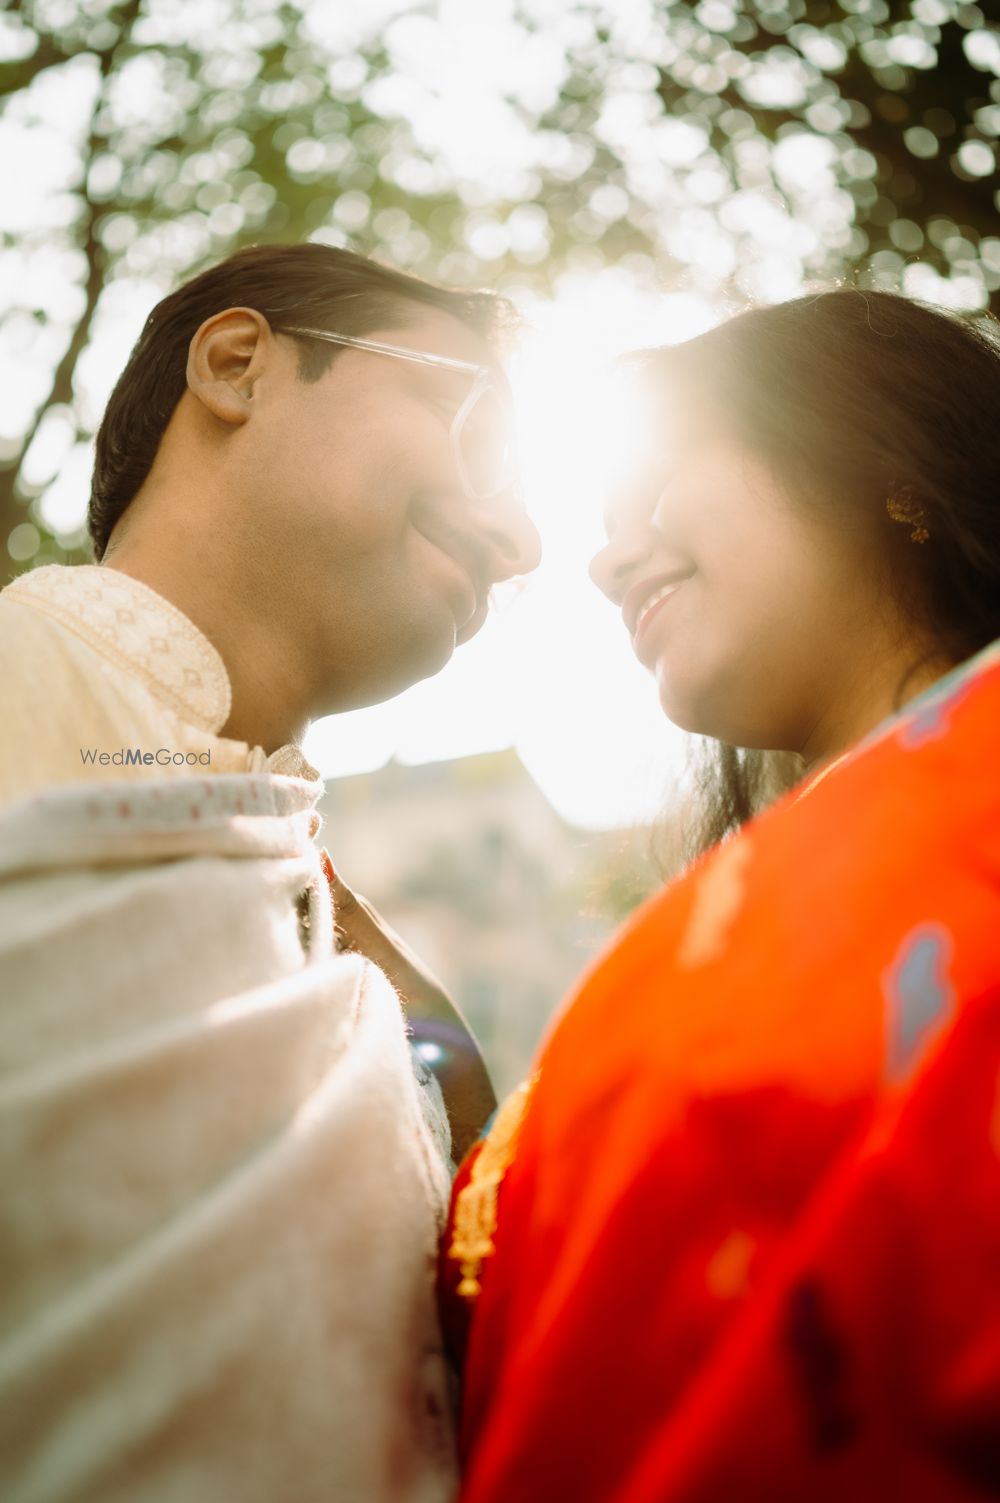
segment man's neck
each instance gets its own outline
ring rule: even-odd
[[[229,678],[232,698],[230,715],[220,732],[226,738],[261,747],[268,755],[287,743],[300,743],[309,722],[307,690],[295,677],[296,655],[293,644],[272,628],[250,591],[206,586],[204,577],[163,557],[150,557],[124,542],[104,564],[143,583],[174,605],[202,632],[221,657]],[[253,610],[245,607],[253,599]]]

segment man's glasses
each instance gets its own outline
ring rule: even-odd
[[[483,365],[367,339],[318,329],[291,327],[278,332],[318,339],[424,365],[460,372],[473,376],[471,388],[452,420],[449,433],[454,458],[465,494],[473,501],[485,501],[510,488],[517,478],[510,404],[497,386],[493,372]]]

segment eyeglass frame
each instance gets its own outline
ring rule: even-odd
[[[479,491],[473,484],[458,440],[468,415],[486,390],[493,389],[504,402],[501,390],[490,367],[482,364],[412,349],[374,340],[322,330],[289,326],[275,331],[279,333],[316,338],[347,347],[356,348],[418,364],[462,372],[474,376],[470,390],[456,411],[449,428],[449,440],[461,483],[467,499],[476,502],[486,501],[510,489],[516,477],[516,463],[510,459],[511,474],[489,491]]]

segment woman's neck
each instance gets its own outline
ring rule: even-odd
[[[828,712],[819,719],[801,749],[807,778],[816,774],[844,755],[886,720],[931,686],[955,665],[937,652],[931,653],[924,649],[914,649],[912,645],[881,660],[876,672],[865,678],[858,676],[831,704]]]

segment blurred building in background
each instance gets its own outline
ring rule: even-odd
[[[346,881],[375,905],[445,983],[470,1020],[485,1052],[499,1092],[507,1091],[523,1076],[542,1032],[564,994],[619,921],[659,883],[648,829],[596,833],[573,829],[554,812],[512,749],[415,767],[392,762],[377,771],[331,782],[320,806],[325,822],[322,838]]]

